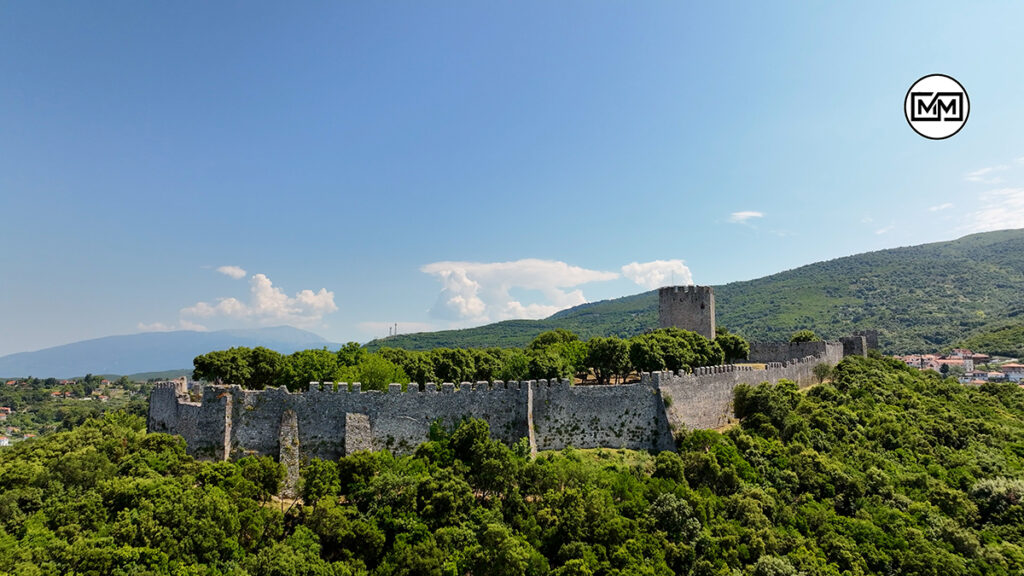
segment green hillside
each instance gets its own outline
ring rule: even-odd
[[[957,346],[969,349],[973,351],[994,355],[1020,358],[1024,357],[1024,324],[1017,324],[975,334],[961,341]]]
[[[1004,326],[1024,312],[1024,229],[975,234],[952,241],[866,253],[813,264],[750,281],[732,283],[715,287],[718,323],[752,340],[782,340],[798,329],[811,328],[824,337],[836,338],[860,329],[879,329],[884,350],[893,353],[931,350],[954,344],[976,333]],[[657,297],[654,291],[627,297],[582,305],[541,320],[513,320],[470,329],[403,335],[372,341],[368,347],[392,346],[418,350],[441,347],[524,346],[541,331],[557,328],[570,329],[584,338],[609,335],[629,336],[657,326]]]
[[[284,466],[267,457],[221,462],[193,460],[181,437],[145,432],[142,417],[113,413],[68,430],[0,449],[0,574],[319,576],[469,575],[521,576],[626,575],[818,576],[889,575],[914,576],[1007,576],[1024,573],[1024,391],[1011,383],[966,387],[893,360],[850,357],[837,366],[831,381],[802,393],[791,383],[739,387],[735,399],[740,425],[724,433],[691,430],[677,436],[677,452],[651,453],[605,449],[544,452],[532,458],[525,438],[511,447],[490,438],[487,422],[471,419],[452,432],[438,428],[411,456],[362,451],[336,460],[312,460],[301,470],[301,502],[273,501],[284,477]]]

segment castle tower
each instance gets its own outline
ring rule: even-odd
[[[709,339],[715,339],[715,311],[713,289],[709,286],[671,286],[659,288],[659,324],[660,328],[676,327],[698,333]]]

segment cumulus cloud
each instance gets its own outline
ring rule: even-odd
[[[735,223],[744,224],[754,218],[761,218],[765,216],[762,212],[754,211],[739,211],[731,214],[729,218],[729,223]]]
[[[207,327],[203,325],[198,323],[192,322],[186,319],[181,319],[179,323],[180,329],[182,330],[201,331],[199,332],[208,331]]]
[[[229,265],[217,267],[216,271],[220,273],[228,276],[235,279],[240,279],[246,276],[247,274],[246,270],[242,269],[241,267]]]
[[[173,330],[173,326],[170,326],[160,322],[148,323],[139,322],[137,325],[137,329],[143,332],[161,332]]]
[[[324,315],[337,311],[333,292],[322,288],[317,292],[307,289],[301,291],[290,297],[280,288],[274,286],[269,278],[263,274],[254,274],[250,280],[249,301],[245,302],[233,297],[220,298],[215,303],[199,302],[180,311],[182,316],[204,318],[221,317],[251,320],[263,324],[289,324],[301,326],[309,326],[320,322]]]
[[[954,206],[952,203],[945,203],[929,207],[928,210],[932,212],[945,210]]]
[[[523,259],[518,261],[489,263],[448,261],[431,263],[420,268],[422,272],[435,276],[441,281],[442,289],[437,300],[430,310],[432,316],[457,323],[477,323],[517,318],[543,318],[563,309],[587,302],[580,289],[566,290],[590,282],[610,280],[620,277],[617,273],[589,270],[558,261],[535,259]],[[511,294],[512,289],[532,290],[540,292],[545,302],[524,303]]]
[[[670,285],[693,285],[692,273],[682,260],[675,260],[657,260],[643,263],[633,262],[622,267],[622,275],[639,285],[650,290]]]
[[[160,322],[148,323],[138,322],[137,329],[142,332],[162,332],[178,330],[207,331],[206,326],[185,320],[181,320],[178,325],[172,324],[167,324]]]
[[[964,177],[965,181],[993,184],[997,184],[1003,182],[1001,177],[994,175],[994,173],[1007,170],[1009,167],[1003,164],[983,168],[967,173]]]
[[[980,232],[1004,229],[1024,228],[1024,188],[1003,188],[990,191],[981,195],[975,205],[977,209],[967,214],[963,220],[964,224],[960,230],[967,232]]]

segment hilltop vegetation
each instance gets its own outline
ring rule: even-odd
[[[994,355],[1018,358],[1024,358],[1024,324],[1018,324],[976,334],[959,342],[956,347],[969,349],[973,351]]]
[[[310,382],[361,382],[363,390],[386,390],[389,383],[468,382],[574,378],[584,381],[592,377],[600,384],[622,381],[633,373],[667,370],[677,371],[720,364],[727,360],[747,357],[748,345],[742,339],[723,330],[713,342],[696,333],[670,327],[624,340],[614,337],[595,337],[583,343],[575,333],[560,329],[540,333],[526,348],[440,348],[424,351],[384,348],[372,353],[352,342],[333,352],[325,348],[299,351],[287,356],[265,348],[233,348],[200,355],[194,359],[195,379],[260,389],[270,386],[285,386],[294,391],[307,389]]]
[[[809,265],[755,280],[715,286],[717,322],[751,341],[771,340],[784,341],[796,330],[808,328],[831,340],[864,329],[880,330],[882,348],[891,354],[935,350],[953,344],[975,333],[1002,326],[1024,312],[1024,230],[1007,230],[967,236],[953,241],[872,252]],[[587,304],[559,312],[543,321],[515,320],[469,329],[397,336],[368,343],[370,349],[382,346],[422,349],[435,347],[522,346],[540,332],[557,328],[571,329],[585,339],[596,336],[628,337],[658,326],[656,291],[617,299]]]
[[[860,574],[943,575],[1020,574],[1024,569],[1024,391],[1008,384],[966,388],[887,359],[848,358],[835,369],[832,381],[801,394],[791,383],[740,388],[735,399],[742,425],[724,434],[708,431],[682,433],[678,453],[567,450],[529,458],[525,442],[511,447],[489,440],[486,422],[468,421],[452,432],[439,429],[411,456],[361,452],[335,461],[312,461],[302,472],[302,503],[289,508],[269,502],[284,473],[271,459],[247,457],[236,462],[198,462],[187,456],[181,438],[143,432],[143,419],[119,414],[0,451],[0,573],[315,575],[528,575],[821,575]]]

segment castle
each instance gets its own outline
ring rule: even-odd
[[[866,354],[870,336],[858,335],[839,342],[752,343],[748,361],[765,366],[728,365],[697,368],[692,371],[643,373],[638,384],[572,386],[569,380],[424,384],[390,385],[387,391],[360,391],[360,384],[311,383],[308,391],[293,393],[282,387],[248,391],[238,386],[205,386],[200,402],[193,402],[179,382],[160,385],[151,393],[147,430],[184,436],[190,454],[200,458],[227,459],[250,455],[271,455],[285,464],[289,474],[286,484],[294,487],[300,462],[312,458],[332,459],[361,450],[389,450],[406,454],[427,439],[431,424],[437,420],[450,427],[467,417],[486,419],[494,437],[510,444],[527,437],[531,451],[605,447],[651,450],[673,450],[673,431],[688,428],[714,429],[727,424],[731,416],[735,386],[790,379],[805,387],[815,382],[812,368],[821,363],[836,364],[847,354]],[[660,322],[714,336],[714,302],[711,287],[669,287],[659,291]]]

